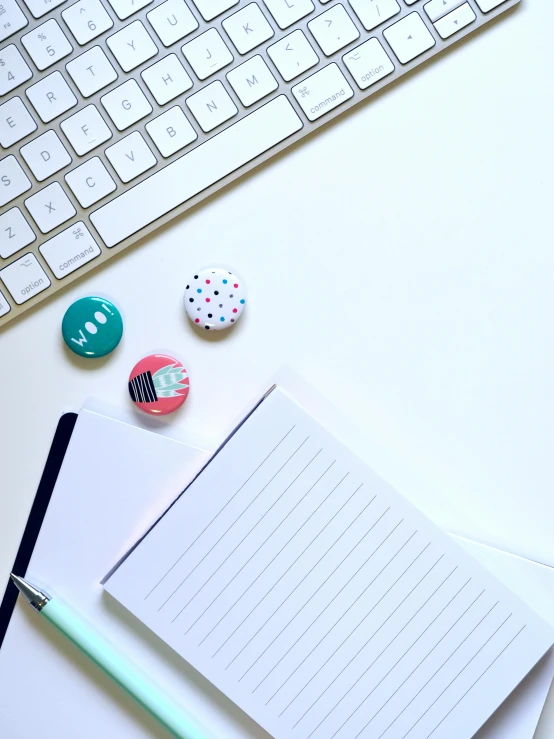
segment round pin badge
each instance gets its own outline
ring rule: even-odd
[[[229,271],[222,268],[210,267],[195,274],[186,286],[185,295],[185,307],[188,318],[198,327],[207,330],[223,330],[232,327],[238,320],[242,314],[246,304],[246,288],[241,278]]]
[[[164,415],[174,412],[185,402],[189,392],[189,379],[188,372],[180,361],[166,354],[151,354],[138,362],[133,369],[129,377],[128,386],[131,398],[138,408],[149,414],[156,415]]]
[[[82,298],[74,302],[67,310],[62,321],[62,333],[64,341],[70,350],[81,357],[94,358],[102,357],[112,352],[120,342],[123,332],[123,321],[119,310],[113,303],[101,297],[91,296]]]

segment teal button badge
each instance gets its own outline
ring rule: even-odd
[[[104,298],[90,296],[80,299],[73,303],[65,313],[62,323],[62,335],[67,346],[77,355],[89,358],[95,358],[102,357],[112,352],[120,342],[123,332],[123,323],[121,315],[116,306]]]

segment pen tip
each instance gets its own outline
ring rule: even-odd
[[[20,593],[26,594],[26,589],[27,585],[26,581],[22,578],[18,576],[11,572],[10,577],[12,581],[17,588]]]
[[[30,604],[32,606],[39,612],[47,603],[50,599],[50,596],[37,588],[22,578],[12,573],[10,574],[11,579],[20,592]]]

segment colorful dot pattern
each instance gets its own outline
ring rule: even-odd
[[[185,295],[185,309],[190,320],[198,327],[207,330],[223,330],[231,327],[238,321],[246,304],[246,289],[241,278],[229,271],[214,267],[203,270],[195,275],[186,286]]]

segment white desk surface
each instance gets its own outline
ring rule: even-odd
[[[554,445],[554,315],[552,219],[554,200],[554,99],[552,95],[552,38],[554,2],[523,0],[520,6],[252,175],[246,177],[0,334],[0,583],[7,579],[60,412],[77,408],[89,394],[119,405],[129,404],[126,381],[134,362],[151,350],[172,350],[185,358],[191,371],[191,395],[182,411],[169,421],[205,436],[220,436],[267,377],[280,365],[288,363],[365,429],[373,467],[446,529],[554,565],[554,473],[551,462]],[[230,336],[198,335],[185,318],[181,300],[187,278],[200,267],[220,263],[236,268],[249,282],[249,308]],[[76,358],[64,349],[59,328],[64,311],[75,298],[97,293],[112,298],[124,312],[125,335],[113,356],[95,362]],[[554,710],[550,710],[537,736],[544,739],[554,732]]]

